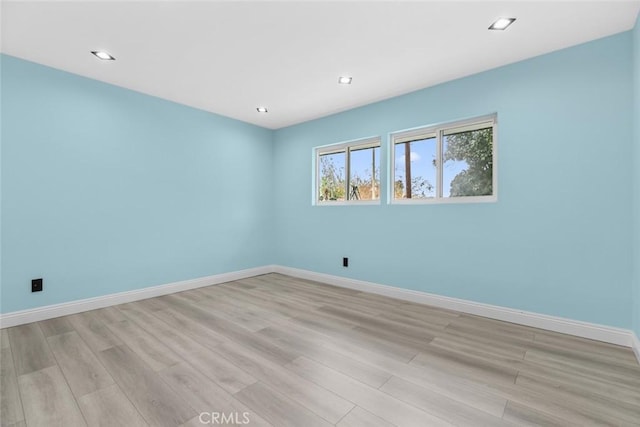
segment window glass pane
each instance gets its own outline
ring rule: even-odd
[[[338,153],[325,154],[319,156],[319,182],[318,201],[344,201],[346,196],[345,167],[346,152],[340,152]]]
[[[380,147],[367,147],[369,148],[350,149],[350,161],[349,168],[350,172],[349,191],[348,200],[375,200],[379,199],[380,185],[379,167],[380,163]]]
[[[492,184],[493,180],[493,158],[492,154],[493,132],[492,127],[449,134],[445,133],[443,140],[443,197],[485,196],[493,194]]]
[[[436,196],[436,136],[428,138],[395,144],[395,151],[394,198],[399,199],[417,199],[432,198]]]

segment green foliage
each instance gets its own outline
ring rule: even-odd
[[[431,184],[429,180],[420,176],[412,177],[411,182],[411,194],[412,198],[426,198],[435,196],[433,192],[435,187]],[[394,193],[396,199],[402,199],[405,195],[405,184],[404,179],[397,179],[394,183]]]
[[[320,156],[320,191],[319,198],[321,201],[325,200],[345,200],[345,176],[343,167],[336,167],[331,156]]]
[[[469,167],[457,174],[451,182],[450,193],[451,197],[468,196],[481,196],[493,194],[492,184],[493,180],[493,161],[492,150],[493,138],[492,127],[478,130],[459,133],[447,136],[447,146],[443,157],[445,162],[449,160],[465,161]]]
[[[365,177],[361,177],[357,172],[352,177],[350,183],[353,186],[357,186],[360,199],[363,200],[371,200],[379,198],[380,190],[380,185],[379,168],[375,168],[375,178],[372,177],[369,168],[364,170]]]
[[[410,171],[412,171],[410,186],[411,198],[427,198],[435,196],[435,185],[421,175],[415,175],[415,171],[410,165]],[[408,196],[405,192],[407,173],[405,163],[401,166],[395,166],[396,176],[401,178],[394,181],[394,197],[397,199],[401,199]],[[402,144],[405,145],[405,155],[410,155],[412,145],[416,142],[408,142]],[[436,166],[434,158],[433,162],[433,166]]]
[[[412,177],[411,182],[411,188],[412,198],[422,198],[433,197],[434,186],[426,179],[421,176]]]
[[[394,183],[394,190],[395,198],[398,199],[402,198],[404,194],[404,181],[401,179],[397,179]]]
[[[336,161],[339,165],[341,160],[337,160],[336,156],[344,156],[344,153],[334,153],[319,156],[320,175],[319,192],[318,197],[319,201],[341,201],[347,199],[345,170],[344,166],[337,166]],[[374,171],[375,177],[371,177],[371,169],[363,169],[364,177],[361,177],[359,173],[354,173],[351,179],[349,191],[354,192],[353,188],[357,187],[358,198],[362,200],[371,200],[379,198],[380,190],[380,171],[378,166]]]

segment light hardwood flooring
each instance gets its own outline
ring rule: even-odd
[[[532,328],[274,274],[218,285],[1,330],[1,426],[202,426],[200,419],[210,423],[230,420],[254,426],[377,426],[616,425],[640,425],[640,367],[630,349]]]

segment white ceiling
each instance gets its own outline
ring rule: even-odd
[[[640,8],[640,1],[519,1],[497,2],[475,1],[389,1],[326,2],[316,1],[196,1],[165,1],[136,2],[114,1],[93,2],[31,1],[1,1],[2,52],[14,56],[269,128],[278,128],[320,117],[545,53],[631,29]],[[517,21],[505,32],[488,31],[487,27],[499,16],[517,17]],[[103,49],[116,57],[117,61],[99,61],[89,51]],[[340,75],[353,75],[351,86],[337,85]],[[268,114],[256,113],[256,106],[268,106]]]

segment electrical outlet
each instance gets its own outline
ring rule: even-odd
[[[349,260],[348,257],[343,257],[343,267],[348,267]]]
[[[39,279],[33,279],[31,285],[32,286],[31,289],[32,292],[39,292],[43,290],[43,279],[41,278],[37,278]]]

